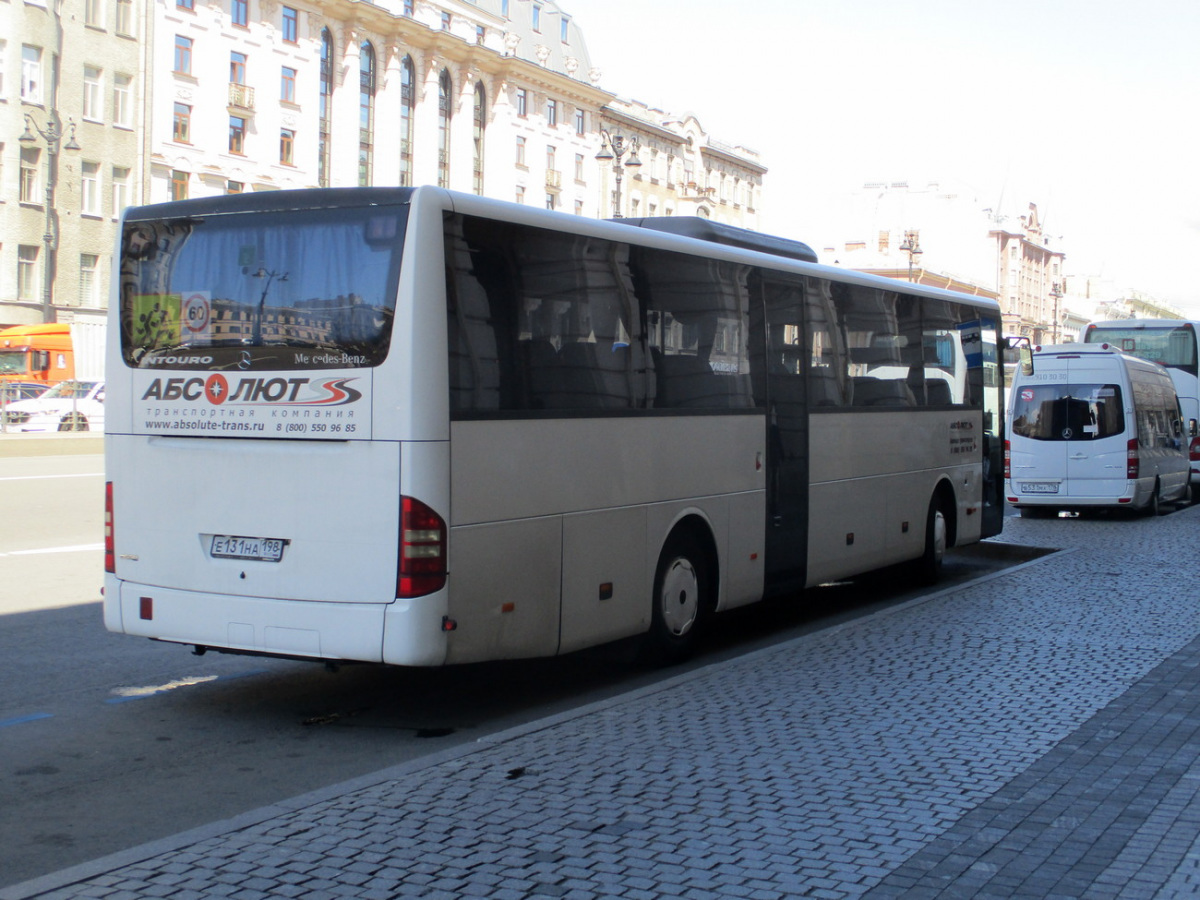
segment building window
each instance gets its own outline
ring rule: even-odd
[[[574,200],[574,211],[575,215],[580,216],[584,215],[584,205],[582,200]]]
[[[358,186],[368,186],[372,184],[373,172],[373,121],[376,84],[375,55],[372,44],[364,41],[360,48],[360,123],[358,181]]]
[[[415,10],[415,5],[414,0],[404,0],[403,7],[403,15],[407,17],[413,17]]]
[[[517,186],[515,192],[515,202],[519,204],[525,204],[525,187],[521,186]]]
[[[239,181],[228,180],[226,186],[225,194],[239,194],[244,192],[244,183]]]
[[[547,99],[545,109],[546,122],[550,126],[556,126],[558,123],[558,104],[556,100],[552,99]]]
[[[532,6],[532,27],[534,32],[540,33],[542,6],[538,3],[534,3]]]
[[[118,217],[129,203],[130,168],[124,167],[114,167],[112,169],[112,213],[114,217]]]
[[[585,136],[586,120],[585,112],[582,108],[577,108],[574,115],[575,131],[577,136]]]
[[[100,69],[92,66],[84,66],[82,114],[84,119],[95,121],[102,121],[103,117],[102,90],[102,73]]]
[[[477,83],[474,92],[473,121],[473,190],[478,195],[483,195],[484,136],[486,125],[486,94],[482,83]]]
[[[17,300],[32,301],[36,299],[38,294],[37,269],[40,248],[35,245],[19,245],[18,253]]]
[[[191,106],[180,103],[174,103],[173,141],[180,143],[190,143],[190,128]]]
[[[442,11],[440,16],[441,30],[448,31],[451,29],[452,21],[452,14],[446,11]]]
[[[482,25],[476,25],[476,45],[484,45],[486,38],[486,27]]]
[[[132,9],[132,0],[117,0],[116,9],[116,30],[118,34],[128,36],[132,35],[133,18]]]
[[[501,0],[501,15],[507,20],[510,16],[510,0]]]
[[[171,200],[180,200],[187,199],[189,194],[189,173],[179,170],[172,170],[170,189]]]
[[[99,307],[99,279],[98,275],[99,261],[98,255],[85,253],[80,256],[79,302],[81,306],[90,307]]]
[[[191,75],[193,39],[185,36],[176,35],[174,49],[174,72],[178,74]]]
[[[245,150],[246,119],[236,116],[229,116],[229,135],[228,148],[231,153],[244,156]]]
[[[318,184],[322,187],[328,187],[330,175],[330,152],[331,108],[333,81],[333,54],[332,39],[329,31],[327,27],[321,31],[321,45],[319,99],[318,168]]]
[[[248,23],[248,0],[231,0],[231,22],[234,26],[247,27]]]
[[[176,0],[176,7],[179,9],[185,9],[190,11],[194,11],[194,0]]]
[[[560,41],[565,44],[569,43],[569,31],[570,19],[566,16],[562,16],[560,23]]]
[[[525,88],[517,88],[516,93],[516,103],[517,115],[522,118],[527,117],[528,107],[528,94]]]
[[[283,6],[282,21],[283,41],[289,43],[298,43],[298,11],[292,7]]]
[[[100,164],[96,162],[83,162],[81,166],[81,213],[86,216],[98,216],[102,215],[100,196]]]
[[[556,195],[547,191],[545,207],[548,210],[554,210],[556,207]]]
[[[415,108],[414,77],[414,65],[411,57],[405,56],[401,63],[401,111],[400,186],[411,186],[413,178],[412,170],[413,148],[413,128]]]
[[[548,145],[546,149],[546,168],[548,173],[556,171],[556,148],[552,145]]]
[[[584,179],[584,165],[585,163],[583,154],[575,154],[575,158],[574,177],[577,182],[582,182]]]
[[[113,121],[116,126],[127,128],[131,128],[133,124],[132,109],[132,76],[118,73],[114,75],[113,96]]]
[[[246,85],[246,75],[247,55],[236,51],[230,53],[230,75],[229,79],[231,84]]]
[[[281,68],[281,80],[280,97],[281,101],[289,103],[295,103],[296,99],[296,85],[297,69],[285,66]]]
[[[85,24],[89,26],[98,27],[103,27],[103,11],[102,0],[85,0]]]
[[[20,152],[20,179],[19,202],[24,203],[35,204],[40,202],[39,191],[39,174],[40,149],[21,147]]]
[[[33,104],[41,104],[43,100],[42,59],[42,50],[38,47],[27,45],[22,45],[22,67],[21,100]]]
[[[449,71],[443,70],[439,78],[438,86],[439,90],[438,99],[438,186],[445,188],[450,187],[450,163],[452,100],[453,87]]]
[[[295,135],[294,130],[286,129],[281,129],[280,134],[280,164],[291,166],[295,163],[293,155]]]
[[[521,168],[527,168],[526,149],[526,138],[522,136],[516,136],[516,165]]]

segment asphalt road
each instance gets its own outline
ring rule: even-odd
[[[213,654],[196,658],[186,648],[106,633],[101,622],[103,459],[89,455],[0,458],[0,653],[6,662],[0,700],[0,887],[347,779],[673,675],[679,670],[639,669],[629,644],[616,644],[555,659],[426,670],[347,666],[332,672],[317,664]],[[908,599],[918,593],[889,573],[724,615],[690,666],[701,666]],[[1029,558],[1022,548],[983,545],[950,555],[943,587]]]

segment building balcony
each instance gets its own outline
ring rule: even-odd
[[[249,111],[253,111],[254,107],[254,88],[241,83],[229,83],[229,107]]]
[[[562,184],[562,171],[551,169],[546,170],[545,182],[547,189],[556,190],[561,190]]]

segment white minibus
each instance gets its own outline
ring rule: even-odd
[[[1163,504],[1190,500],[1188,455],[1179,404],[1170,376],[1162,366],[1125,354],[1107,344],[1078,343],[1034,348],[1027,363],[1017,369],[1012,388],[1005,449],[1005,473],[1009,501],[1028,517],[1098,507],[1124,507],[1156,514]]]

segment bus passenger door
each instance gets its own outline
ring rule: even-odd
[[[766,575],[768,593],[804,588],[808,548],[808,412],[806,392],[807,346],[803,312],[804,292],[801,284],[763,280],[762,285],[763,307],[765,311],[766,384],[767,470]]]

